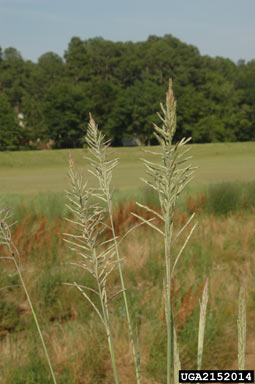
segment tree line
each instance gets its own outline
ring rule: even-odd
[[[154,143],[153,130],[153,122],[159,123],[156,113],[159,109],[159,101],[164,100],[169,77],[173,79],[174,91],[177,102],[177,138],[192,136],[193,142],[240,141],[248,141],[255,140],[255,60],[247,62],[240,60],[236,63],[227,58],[202,56],[197,48],[182,42],[170,34],[162,37],[151,36],[144,42],[114,42],[98,38],[83,40],[78,37],[72,37],[63,58],[53,52],[47,52],[40,57],[37,63],[23,59],[20,53],[14,48],[0,49],[0,150],[13,150],[29,148],[43,148],[48,145],[58,148],[82,147],[85,132],[90,111],[105,134],[117,146],[122,145],[124,138],[136,136],[145,145]]]

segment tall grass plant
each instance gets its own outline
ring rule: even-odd
[[[118,158],[109,159],[109,143],[98,129],[97,125],[91,115],[86,138],[90,155],[90,171],[97,181],[90,187],[82,171],[77,166],[73,158],[69,157],[69,173],[70,185],[67,194],[67,221],[64,239],[76,256],[73,261],[69,255],[68,260],[78,270],[74,273],[78,278],[64,284],[76,289],[91,307],[104,330],[112,365],[113,379],[116,384],[121,383],[114,333],[114,311],[122,311],[126,319],[136,383],[140,384],[142,380],[141,372],[143,357],[139,315],[135,327],[131,311],[142,303],[141,297],[134,294],[134,288],[127,290],[124,271],[126,260],[122,255],[124,238],[132,233],[131,229],[126,231],[122,239],[118,234],[114,218],[113,189],[111,185],[113,173],[118,164]],[[136,204],[140,211],[133,212],[133,216],[137,221],[134,227],[146,224],[162,242],[164,266],[150,257],[139,261],[141,271],[146,262],[154,275],[155,281],[163,277],[163,282],[156,287],[157,293],[162,285],[164,327],[158,330],[158,342],[166,344],[159,349],[165,353],[165,358],[161,358],[161,363],[167,365],[162,377],[167,384],[178,383],[178,373],[181,368],[181,350],[177,339],[179,327],[186,323],[202,293],[198,326],[197,357],[197,369],[201,369],[203,356],[208,295],[209,288],[207,278],[194,292],[192,285],[183,296],[184,309],[174,314],[176,294],[174,287],[177,274],[187,245],[197,224],[192,224],[195,215],[178,217],[176,208],[184,189],[192,178],[194,166],[186,165],[190,158],[186,146],[190,139],[184,139],[173,145],[173,138],[176,128],[176,105],[170,80],[165,105],[161,104],[161,126],[154,125],[155,133],[161,149],[150,153],[156,160],[143,159],[148,177],[145,181],[144,200]],[[49,354],[32,300],[23,275],[22,258],[12,238],[10,218],[8,210],[2,209],[1,214],[1,246],[6,250],[1,256],[2,261],[11,261],[14,265],[17,277],[12,281],[13,285],[20,285],[23,289],[41,341],[53,383],[57,382]],[[237,211],[244,201],[248,204],[253,204],[251,184],[247,189],[245,201],[242,187],[235,185],[236,189],[230,188],[225,184],[209,190],[207,203],[209,208],[218,214]],[[41,297],[44,308],[56,306],[61,290],[65,289],[61,272],[57,273],[53,265],[48,264],[48,272],[37,281],[36,290]],[[245,344],[246,330],[245,297],[242,289],[239,298],[238,333],[238,351],[239,367],[245,368]],[[52,201],[40,198],[42,205],[31,205],[33,211],[37,213],[43,210],[49,221],[61,212],[62,198],[52,197]],[[30,384],[35,380],[50,381],[41,363],[35,360],[28,368]],[[67,318],[77,319],[77,312],[67,306],[58,311],[67,313]],[[36,232],[35,237],[39,241],[47,224],[43,224]],[[128,278],[138,287],[137,277],[131,273]],[[52,319],[50,310],[43,313]],[[8,284],[0,289],[11,289]],[[68,373],[65,382],[71,380]],[[61,266],[64,270],[66,263]]]

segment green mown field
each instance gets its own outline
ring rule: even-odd
[[[28,194],[51,192],[59,192],[65,190],[67,183],[67,178],[68,158],[69,150],[54,150],[52,151],[4,152],[0,153],[0,194],[6,194],[13,193],[30,195]],[[198,167],[192,185],[199,188],[206,184],[222,181],[249,181],[255,178],[255,142],[249,142],[247,143],[227,143],[205,144],[197,144],[191,145],[192,164]],[[113,184],[117,189],[125,191],[143,187],[140,178],[144,173],[144,168],[140,158],[145,156],[148,160],[152,159],[152,155],[143,152],[142,148],[113,148],[114,156],[120,157],[120,164],[114,173]],[[88,163],[84,157],[88,155],[87,150],[75,149],[70,151],[72,155],[79,165],[84,167],[85,171]],[[156,152],[158,148],[153,146],[151,149]]]

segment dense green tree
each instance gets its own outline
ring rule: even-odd
[[[111,128],[111,124],[112,112],[117,101],[119,96],[120,89],[113,82],[109,80],[105,80],[99,77],[93,77],[91,81],[86,83],[82,88],[85,95],[88,101],[87,105],[90,111],[99,125],[103,128],[105,134],[112,139],[115,140],[115,136],[112,136]]]
[[[0,92],[11,109],[14,121],[20,111],[25,115],[23,127],[19,126],[15,147],[31,147],[31,142],[54,140],[56,148],[80,146],[88,118],[88,113],[91,112],[107,136],[112,139],[114,145],[121,145],[124,137],[138,136],[144,144],[153,143],[152,122],[158,122],[156,113],[159,109],[159,101],[164,98],[169,78],[173,78],[174,90],[177,101],[177,140],[184,136],[192,136],[194,142],[202,142],[248,140],[255,140],[255,61],[246,62],[242,59],[236,64],[228,59],[217,57],[201,56],[197,48],[182,41],[169,34],[162,37],[151,35],[146,41],[136,42],[113,42],[99,37],[86,40],[75,37],[71,39],[63,58],[53,52],[47,52],[40,57],[37,64],[23,60],[21,54],[14,48],[0,49]]]
[[[91,67],[89,62],[89,58],[87,46],[87,42],[83,41],[78,37],[73,37],[70,42],[67,50],[64,55],[66,63],[66,67],[68,75],[76,82],[81,81],[87,81],[90,79],[90,75]]]
[[[19,52],[14,48],[10,47],[5,49],[3,53],[3,59],[1,63],[0,80],[0,90],[7,95],[10,102],[13,107],[17,107],[16,108],[18,112],[22,96],[24,93],[24,62]]]
[[[31,141],[35,147],[36,143],[45,142],[49,140],[48,130],[44,113],[43,107],[43,103],[36,98],[28,94],[25,94],[22,99],[22,103],[21,110],[24,116],[24,140],[27,144],[31,146]]]
[[[107,134],[113,141],[115,145],[121,145],[124,137],[128,137],[135,136],[139,137],[144,144],[150,144],[152,139],[154,138],[153,133],[153,122],[158,122],[158,119],[155,113],[155,111],[159,110],[159,102],[164,96],[165,89],[158,87],[154,82],[147,80],[143,81],[138,81],[131,87],[120,91],[111,111],[110,118],[107,122],[106,129]]]
[[[0,93],[0,150],[11,150],[18,149],[20,145],[21,139],[22,138],[21,127],[18,126],[17,119],[15,118],[15,114],[13,109],[10,104],[7,97],[4,94]]]
[[[45,77],[47,77],[50,79],[54,79],[57,77],[62,77],[64,73],[64,65],[63,60],[60,56],[53,52],[47,52],[39,57],[38,62],[38,66],[42,71],[44,73]]]
[[[45,120],[47,127],[47,138],[54,140],[56,148],[80,147],[83,144],[81,140],[84,135],[89,114],[89,106],[88,101],[82,89],[67,82],[55,84],[47,90],[43,104],[43,111]]]

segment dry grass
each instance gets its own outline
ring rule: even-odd
[[[217,327],[218,337],[214,328],[206,330],[203,367],[223,369],[237,368],[237,333],[236,320],[238,311],[236,299],[238,295],[239,276],[245,282],[247,293],[247,340],[252,339],[253,332],[255,292],[254,288],[255,268],[255,242],[254,238],[255,226],[253,214],[247,212],[220,218],[200,214],[199,220],[200,224],[185,253],[183,265],[179,266],[173,286],[173,294],[176,300],[176,312],[179,323],[178,329],[182,364],[184,369],[195,365],[195,353],[185,348],[185,329],[197,325],[198,298],[206,275],[210,275],[210,285],[208,314],[209,328],[211,315]],[[99,324],[95,325],[95,317],[89,308],[84,309],[84,304],[72,290],[66,288],[63,295],[56,291],[56,298],[63,304],[54,307],[55,315],[47,319],[42,291],[35,302],[40,318],[56,371],[59,378],[66,369],[74,379],[72,383],[93,384],[110,381],[112,376],[106,344]],[[158,379],[146,367],[151,361],[151,355],[156,338],[155,326],[164,327],[164,309],[162,294],[162,281],[160,277],[163,269],[162,249],[159,240],[160,235],[142,227],[125,238],[121,246],[125,252],[124,273],[128,287],[135,302],[131,307],[136,311],[139,304],[139,331],[142,362],[142,379],[144,383],[155,383]],[[24,269],[24,276],[30,292],[35,292],[36,284],[47,270],[60,266],[64,274],[63,279],[69,282],[73,277],[73,271],[66,272],[64,262],[71,260],[61,239],[55,236],[56,229],[62,232],[69,229],[69,224],[61,222],[57,218],[50,222],[39,216],[31,227],[31,221],[26,218],[14,231],[21,255]],[[26,367],[30,360],[29,351],[33,350],[35,340],[32,330],[31,315],[23,294],[15,289],[1,292],[1,297],[13,307],[17,308],[18,324],[22,324],[28,329],[26,333],[20,328],[2,333],[0,347],[2,355],[0,372],[4,384],[10,384],[7,373],[12,371],[14,365]],[[128,334],[120,321],[121,307],[117,302],[111,313],[114,326],[114,342],[116,346],[117,362],[123,383],[131,383],[134,376],[128,340]],[[187,213],[176,212],[176,231],[186,219]],[[254,345],[247,344],[247,365],[254,352]],[[29,245],[36,241],[36,251],[29,257],[26,250]],[[109,284],[119,288],[118,275],[113,275]],[[70,298],[72,305],[68,308],[69,316],[61,314]],[[124,214],[122,221],[128,229],[129,212],[126,207],[126,220]],[[3,332],[3,319],[0,319],[0,327]],[[5,267],[12,273],[9,263]],[[1,274],[2,285],[6,283]],[[216,357],[212,363],[211,355]]]

